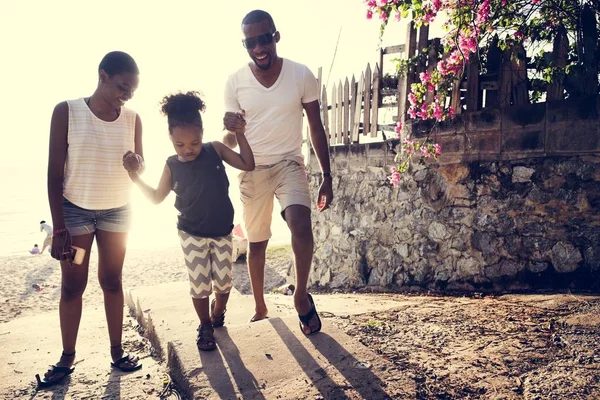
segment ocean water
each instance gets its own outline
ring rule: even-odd
[[[52,220],[47,198],[46,173],[46,163],[18,165],[1,165],[0,184],[4,191],[0,198],[0,256],[26,254],[36,243],[41,247],[46,234],[40,232],[39,221],[44,220],[51,224]],[[179,243],[176,227],[177,212],[174,206],[174,195],[170,195],[163,203],[157,206],[146,200],[136,186],[132,189],[133,225],[129,236],[128,247],[132,249],[154,249],[178,247]],[[287,226],[279,214],[277,204],[274,208],[272,229],[273,235],[270,244],[282,244],[290,242],[290,235]],[[239,198],[237,171],[229,167],[228,174],[230,182],[230,194],[235,210],[235,224],[242,223],[242,207]],[[147,169],[144,178],[149,185],[156,185],[163,167],[162,162]]]

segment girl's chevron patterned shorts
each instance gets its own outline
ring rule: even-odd
[[[185,259],[189,277],[190,285],[190,295],[194,298],[208,298],[214,289],[215,293],[229,293],[232,286],[232,235],[219,238],[208,238],[193,236],[179,229],[179,236]]]

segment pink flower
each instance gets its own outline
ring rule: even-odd
[[[377,1],[375,0],[366,0],[367,7],[372,8],[376,7],[377,5]]]
[[[451,106],[449,106],[448,109],[447,114],[448,112],[448,117],[452,119],[455,117],[455,111],[453,107]]]
[[[439,103],[435,102],[433,108],[433,116],[439,121],[441,121],[443,117],[443,113],[442,108],[441,108]]]
[[[429,73],[425,72],[421,72],[420,75],[420,79],[423,84],[424,84],[430,81],[431,79],[431,75]]]
[[[368,10],[366,16],[367,19],[372,19],[373,13],[371,10]]]
[[[387,178],[394,187],[398,187],[400,180],[401,176],[399,172],[398,172],[396,168],[392,168],[391,175]]]
[[[440,145],[436,143],[436,144],[433,145],[435,152],[435,158],[438,158],[440,156],[441,152],[441,145]]]
[[[386,12],[385,11],[381,11],[381,14],[379,16],[380,20],[384,22],[386,22],[388,18],[388,16]]]
[[[398,121],[395,128],[396,136],[397,138],[401,138],[401,134],[403,127],[403,126],[402,122]]]
[[[484,1],[480,6],[477,11],[476,24],[480,25],[484,23],[489,19],[490,11],[490,0],[484,0]]]
[[[433,0],[432,3],[433,10],[436,12],[439,11],[442,5],[442,4],[441,0]]]
[[[429,158],[431,154],[430,155],[429,150],[427,146],[422,146],[420,149],[422,156],[426,158]]]
[[[417,102],[415,95],[411,91],[408,96],[409,104],[410,102],[411,106],[415,106]]]
[[[412,119],[415,119],[417,115],[417,114],[416,110],[414,106],[411,106],[407,112]]]
[[[520,31],[516,31],[518,32],[514,32],[516,33],[514,34],[515,38],[519,39],[519,40],[524,38],[524,33]]]
[[[400,12],[396,12],[395,17],[394,17],[397,22],[400,22],[402,18],[401,14]]]
[[[430,92],[434,92],[435,88],[435,87],[430,81],[427,85],[427,90]]]

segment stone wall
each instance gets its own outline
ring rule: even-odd
[[[536,105],[526,108],[485,111],[460,117],[448,125],[435,128],[434,139],[443,144],[443,155],[436,165],[414,162],[398,188],[394,188],[386,181],[398,144],[395,140],[377,144],[331,147],[331,153],[335,200],[331,210],[323,213],[313,210],[315,250],[310,282],[311,286],[352,288],[365,286],[495,291],[550,288],[596,289],[600,286],[600,128],[598,120],[599,101],[595,98],[584,101]],[[319,167],[315,156],[311,155],[309,162],[311,186],[315,198],[319,183]],[[430,128],[421,124],[408,127],[414,137]]]

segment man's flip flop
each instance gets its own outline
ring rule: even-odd
[[[322,324],[313,299],[311,295],[307,294],[310,303],[312,307],[310,311],[305,315],[298,315],[299,319],[300,319],[299,324],[301,331],[307,335],[311,335],[316,333],[321,330]],[[313,330],[312,327],[310,333],[306,334],[304,329],[304,325],[305,326],[310,328],[310,322],[316,315],[318,322],[318,327]]]
[[[142,364],[138,363],[139,359],[132,358],[130,355],[126,355],[121,358],[113,362],[111,362],[111,367],[115,368],[123,372],[131,372],[136,371],[142,368]],[[126,364],[124,363],[136,364],[133,366],[122,366],[122,364]]]
[[[249,322],[252,323],[268,319],[270,318],[267,316],[261,319],[256,319],[256,316],[253,316],[250,320]]]
[[[48,380],[47,381],[45,377],[43,381],[38,373],[35,375],[36,381],[37,379],[38,388],[43,388],[52,386],[60,383],[68,376],[72,374],[75,368],[73,367],[61,367],[54,365],[52,365],[50,370],[48,371],[55,375],[60,374],[64,374],[58,378]]]

